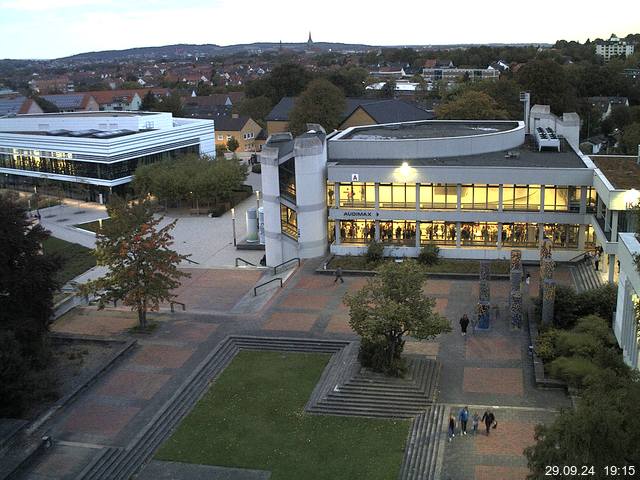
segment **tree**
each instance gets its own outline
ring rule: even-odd
[[[227,149],[224,144],[220,144],[216,145],[216,156],[215,154],[216,159],[220,159],[220,158],[224,159],[225,157],[225,153]]]
[[[303,93],[297,99],[289,117],[289,125],[291,132],[297,135],[306,131],[306,123],[316,123],[322,125],[327,131],[331,131],[338,127],[344,113],[345,105],[345,97],[341,90],[326,79],[318,79],[311,82]]]
[[[239,147],[239,141],[232,136],[227,142],[226,147],[227,145],[227,149],[231,152],[235,152]]]
[[[36,104],[42,109],[44,113],[58,113],[59,111],[58,107],[53,103],[39,96],[34,96],[33,99]]]
[[[366,69],[359,67],[347,67],[336,71],[330,74],[328,78],[333,84],[342,89],[345,96],[350,97],[359,97],[365,95],[365,83],[368,77],[368,72]]]
[[[590,387],[583,391],[576,408],[563,410],[550,426],[537,425],[535,433],[536,444],[524,450],[531,473],[528,478],[532,480],[542,480],[549,477],[545,473],[546,465],[592,465],[597,473],[594,478],[601,478],[607,465],[634,465],[637,476],[640,462],[640,384],[637,378],[629,378],[631,374],[620,377],[607,372],[594,381]]]
[[[238,112],[242,115],[247,116],[259,123],[264,123],[264,119],[269,113],[273,106],[270,99],[265,96],[260,96],[253,98],[246,98],[242,100],[238,107]]]
[[[144,96],[140,106],[140,110],[145,111],[153,111],[157,110],[158,106],[158,102],[155,96],[150,89]]]
[[[180,285],[180,278],[190,275],[177,269],[180,263],[190,255],[180,255],[170,248],[174,241],[170,233],[176,224],[176,220],[159,229],[162,218],[155,218],[149,203],[145,201],[130,203],[122,199],[115,199],[108,206],[110,222],[106,223],[97,235],[96,250],[97,264],[108,267],[108,272],[101,278],[87,283],[83,289],[85,293],[93,293],[97,295],[100,309],[108,302],[121,301],[137,313],[140,327],[145,328],[147,324],[147,312],[159,309],[160,303],[173,300],[177,296],[171,291]]]
[[[391,375],[400,375],[404,368],[401,356],[404,345],[403,337],[408,334],[418,339],[430,339],[441,333],[450,331],[449,321],[434,311],[435,300],[424,295],[423,286],[426,280],[426,271],[414,262],[394,263],[381,266],[377,276],[372,279],[360,290],[352,294],[345,295],[344,301],[350,310],[350,327],[362,337],[360,356],[362,364]]]
[[[638,149],[640,145],[640,122],[636,122],[631,124],[626,127],[622,136],[622,145],[626,153],[630,155],[634,155],[638,153]]]
[[[471,90],[464,92],[455,98],[440,105],[437,109],[436,114],[439,119],[489,120],[507,119],[509,116],[506,111],[498,107],[495,100],[485,93]]]
[[[518,71],[517,79],[524,89],[531,91],[532,104],[541,104],[550,105],[551,110],[555,113],[561,115],[565,112],[575,111],[577,104],[577,99],[575,90],[570,84],[563,67],[553,60],[544,58],[534,60],[527,63]]]
[[[383,85],[379,92],[379,96],[383,98],[394,98],[395,94],[396,87],[396,83],[394,79],[390,79]]]
[[[59,286],[54,277],[61,263],[58,258],[41,253],[42,244],[49,235],[39,224],[33,224],[27,217],[25,208],[13,195],[0,195],[0,237],[2,241],[0,252],[0,399],[0,416],[17,416],[23,411],[29,400],[45,393],[51,386],[48,381],[46,369],[50,361],[50,353],[47,342],[47,328],[52,314],[53,296]]]
[[[171,93],[168,97],[164,97],[157,107],[158,111],[164,112],[168,112],[172,113],[173,117],[182,117],[182,103],[180,97],[175,93]]]

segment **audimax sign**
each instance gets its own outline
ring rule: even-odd
[[[345,217],[363,217],[365,218],[370,217],[372,218],[380,216],[378,212],[368,211],[346,211],[341,214]]]

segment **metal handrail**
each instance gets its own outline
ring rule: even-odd
[[[282,278],[278,277],[270,280],[255,287],[254,288],[254,296],[257,296],[257,289],[261,287],[265,286],[275,281],[279,281],[280,283],[280,288],[284,287],[283,286],[283,282]]]
[[[177,304],[182,306],[182,310],[184,311],[186,310],[186,306],[184,303],[176,301],[170,301],[170,309],[173,314],[174,312],[174,304]]]
[[[300,266],[301,262],[300,258],[296,257],[295,257],[273,267],[273,273],[274,275],[277,274],[277,269],[293,261],[297,261],[297,266]]]
[[[568,262],[581,261],[585,259],[590,250],[588,250],[568,260]]]
[[[240,257],[236,257],[235,260],[235,266],[237,267],[239,266],[238,263],[240,261],[246,264],[246,265],[255,266],[257,266],[256,265]]]
[[[192,260],[188,258],[185,258],[183,259],[190,263],[194,264],[198,264],[198,265],[201,263]]]

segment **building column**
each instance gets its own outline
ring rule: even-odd
[[[416,230],[415,247],[419,249],[421,245],[421,240],[420,235],[421,237],[420,230],[420,221],[416,221]]]
[[[416,203],[415,207],[416,211],[419,211],[420,209],[420,183],[417,183],[416,186],[416,196],[415,194],[416,199]]]
[[[579,213],[582,214],[586,214],[587,196],[588,188],[585,186],[581,186],[580,189],[580,202]]]
[[[607,209],[606,213],[605,214],[605,232],[610,232],[611,230],[611,213],[612,213],[610,209]]]
[[[462,186],[459,182],[457,185],[456,183],[457,197],[457,212],[460,212],[461,210],[461,200]]]
[[[340,225],[340,220],[334,220],[334,230],[335,244],[337,245],[341,244]]]
[[[585,249],[586,237],[586,227],[583,223],[579,225],[578,238],[578,248],[579,250],[583,250]]]
[[[542,244],[544,239],[544,223],[538,223],[538,243],[539,247],[543,245]]]
[[[376,211],[379,209],[379,183],[376,182],[374,185],[375,196],[374,207]]]
[[[335,182],[334,187],[334,204],[336,208],[339,208],[340,202],[340,193],[339,182]]]
[[[456,248],[460,248],[461,246],[461,222],[456,222]],[[458,200],[458,206],[460,201],[461,200]]]
[[[619,211],[615,210],[610,210],[611,214],[611,241],[613,242],[617,242],[618,227]]]
[[[375,242],[380,242],[380,222],[379,220],[375,220],[374,225],[375,223],[375,231],[374,236]],[[376,196],[376,205],[377,203],[377,194]]]
[[[542,213],[544,212],[545,198],[545,185],[541,185],[540,190],[540,205],[539,212]]]
[[[502,247],[502,231],[503,225],[502,223],[498,223],[498,234],[497,245],[496,245],[498,249],[501,249]]]
[[[602,218],[602,202],[598,195],[596,199],[596,217],[598,218]]]
[[[613,283],[614,281],[615,268],[616,260],[616,256],[609,253],[608,258],[608,279],[609,283]]]
[[[503,184],[499,184],[499,197],[498,212],[503,212]]]

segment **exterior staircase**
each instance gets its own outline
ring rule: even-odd
[[[438,460],[442,442],[447,410],[443,404],[435,404],[426,411],[420,414],[414,419],[405,450],[405,454],[398,480],[434,480],[439,479],[440,475],[438,468],[442,464]]]
[[[584,259],[570,265],[570,270],[578,292],[581,292],[595,289],[603,285],[602,279],[598,272],[595,271],[592,261],[588,259]]]

